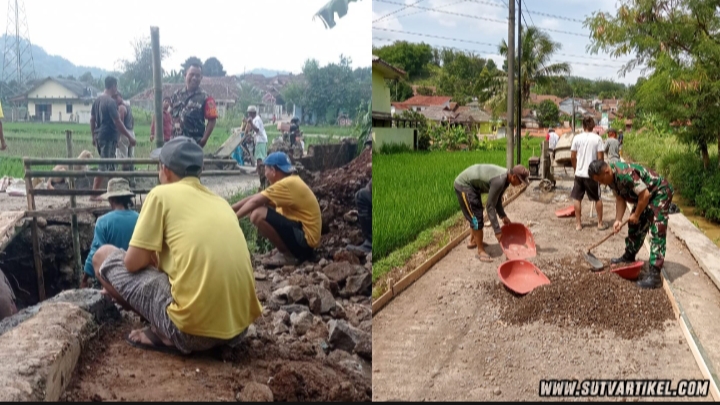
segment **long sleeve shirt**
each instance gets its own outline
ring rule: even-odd
[[[484,193],[488,193],[488,197],[486,203],[486,210],[495,233],[500,233],[500,227],[498,217],[505,218],[506,214],[502,206],[502,196],[509,185],[508,174],[508,169],[496,165],[488,164],[476,164],[468,168],[464,171],[455,179],[455,183],[464,187],[470,187],[476,190],[479,194]]]

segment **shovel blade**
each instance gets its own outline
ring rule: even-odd
[[[586,261],[596,270],[600,270],[604,268],[604,264],[595,256],[591,253],[587,252],[583,254]]]

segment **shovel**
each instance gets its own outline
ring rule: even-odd
[[[607,240],[612,236],[616,234],[614,230],[613,231],[597,243],[589,248],[583,254],[586,261],[596,270],[600,270],[604,268],[604,264],[594,255],[589,251],[597,247],[603,243]],[[628,217],[621,225],[620,229],[622,229],[628,221],[629,219]]]

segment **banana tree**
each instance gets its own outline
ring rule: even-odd
[[[347,14],[350,1],[351,2],[356,2],[359,0],[331,0],[313,16],[313,20],[317,17],[319,17],[327,29],[332,29],[336,24],[335,19],[335,15],[337,12],[338,18],[342,18]]]

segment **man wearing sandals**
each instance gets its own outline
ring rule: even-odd
[[[511,223],[502,206],[502,196],[510,184],[516,186],[529,183],[529,170],[522,165],[518,165],[509,171],[503,167],[491,164],[476,164],[468,168],[458,175],[454,182],[454,188],[462,211],[471,226],[472,234],[467,247],[471,249],[477,247],[477,258],[486,262],[493,261],[485,251],[483,244],[483,207],[481,197],[481,193],[488,193],[486,209],[498,242],[502,239],[501,229],[497,219],[498,215],[506,226]]]
[[[661,270],[663,266],[666,249],[666,240],[669,211],[672,201],[674,190],[667,180],[653,171],[640,165],[621,162],[609,163],[600,160],[592,163],[589,168],[589,175],[601,184],[609,186],[613,191],[616,197],[616,216],[613,228],[617,234],[620,229],[628,201],[634,205],[629,219],[628,235],[625,241],[626,247],[623,256],[611,260],[612,264],[616,264],[634,262],[637,255],[649,230],[651,234],[650,245],[649,271],[639,278],[637,285],[642,288],[657,288],[662,286]]]
[[[261,192],[248,197],[233,205],[237,218],[250,217],[251,222],[257,227],[259,232],[277,248],[278,253],[262,263],[269,267],[280,267],[286,265],[294,265],[313,258],[314,251],[320,244],[322,223],[321,212],[316,196],[300,177],[294,174],[294,169],[288,156],[282,152],[274,152],[267,156],[264,165],[264,174],[272,185]]]
[[[101,246],[93,256],[93,265],[98,279],[108,294],[124,307],[135,311],[151,324],[146,328],[132,331],[126,339],[129,344],[145,349],[186,353],[206,350],[225,344],[233,347],[242,340],[248,328],[263,312],[256,295],[252,265],[245,237],[229,204],[200,183],[199,177],[203,164],[203,150],[195,141],[187,137],[178,137],[167,142],[159,152],[161,184],[149,193],[144,203],[127,252],[110,245]]]
[[[603,224],[603,206],[599,184],[588,175],[588,169],[591,163],[596,160],[603,160],[604,156],[604,148],[602,138],[597,134],[593,132],[596,123],[592,117],[585,117],[583,121],[584,132],[573,137],[571,148],[571,160],[573,168],[575,172],[574,183],[571,193],[571,197],[574,201],[575,214],[576,220],[576,230],[582,230],[582,201],[586,193],[589,200],[595,203],[598,220],[598,230],[604,230],[608,228]]]

